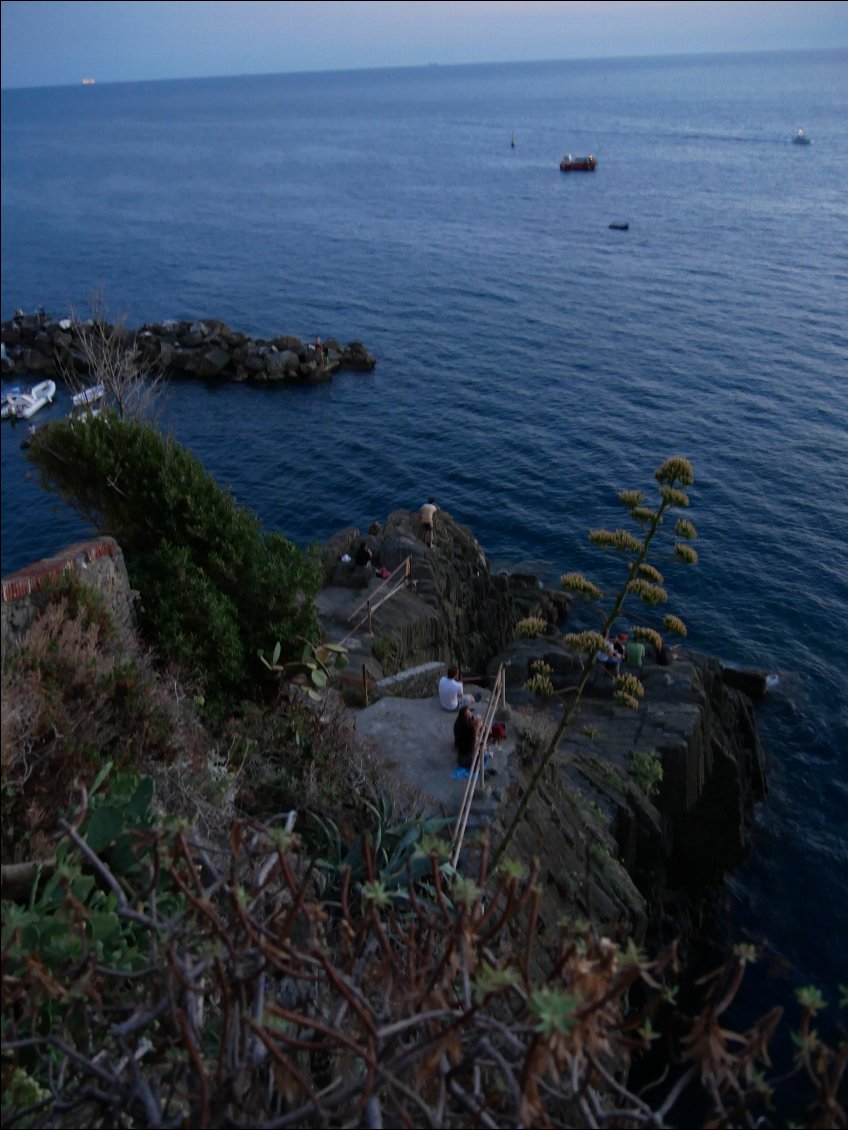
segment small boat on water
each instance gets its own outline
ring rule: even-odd
[[[514,132],[512,135],[511,144],[511,148],[516,148],[516,140]]]
[[[564,172],[577,171],[595,171],[597,164],[596,158],[591,154],[584,157],[574,157],[570,154],[567,154],[560,163],[560,170]]]
[[[56,384],[51,380],[47,380],[36,385],[29,392],[20,392],[14,391],[8,394],[2,406],[2,418],[9,418],[28,419],[41,409],[52,402],[56,391]]]
[[[807,146],[811,144],[812,140],[808,134],[800,127],[792,139],[794,144]]]
[[[613,222],[609,224],[609,228],[612,230],[626,231],[629,230],[629,222]]]
[[[72,403],[75,408],[83,407],[92,404],[101,399],[105,393],[105,386],[101,383],[85,389],[72,396]]]

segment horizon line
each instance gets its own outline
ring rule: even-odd
[[[214,74],[149,78],[97,80],[96,76],[84,76],[76,81],[42,85],[20,86],[5,86],[0,83],[0,90],[8,93],[26,91],[75,88],[79,86],[106,86],[218,80],[312,75],[359,74],[372,72],[456,69],[464,67],[509,66],[529,66],[547,63],[578,63],[680,59],[811,54],[834,54],[848,51],[848,45],[822,47],[800,47],[747,50],[673,52],[662,52],[654,54],[634,54],[539,58],[530,60],[492,60],[443,63],[435,59],[424,63],[261,72],[241,72],[233,74]]]

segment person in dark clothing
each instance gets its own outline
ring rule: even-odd
[[[355,556],[354,563],[356,567],[362,567],[371,564],[373,553],[362,540]]]
[[[454,724],[454,742],[457,755],[457,763],[462,768],[471,769],[475,742],[483,720],[474,715],[469,706],[462,706]]]

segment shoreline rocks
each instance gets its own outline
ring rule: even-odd
[[[247,382],[256,384],[313,383],[328,380],[341,369],[370,373],[377,361],[362,343],[355,341],[343,346],[333,338],[311,344],[289,334],[270,339],[255,339],[231,329],[217,318],[195,321],[172,321],[145,324],[136,330],[104,323],[97,331],[135,351],[140,365],[171,378],[193,378],[211,381]],[[0,372],[7,377],[30,375],[60,379],[68,373],[83,380],[90,375],[80,334],[94,329],[94,322],[76,322],[69,318],[55,319],[43,312],[28,314],[18,313],[0,326]]]

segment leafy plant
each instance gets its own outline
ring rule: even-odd
[[[323,838],[320,844],[318,866],[333,877],[334,889],[339,890],[343,884],[358,892],[365,902],[376,900],[382,906],[409,901],[409,883],[417,884],[432,875],[434,858],[438,860],[438,869],[446,878],[454,874],[449,862],[451,851],[450,843],[437,838],[453,823],[449,818],[419,817],[395,822],[391,802],[381,797],[379,805],[368,804],[373,820],[372,827],[350,843],[343,842],[337,824],[312,812],[311,817],[320,830]]]
[[[314,644],[306,640],[299,640],[304,646],[299,658],[280,664],[282,646],[279,640],[275,645],[270,660],[266,659],[262,651],[258,652],[260,661],[271,671],[278,675],[281,680],[301,682],[307,695],[315,702],[319,699],[321,691],[325,690],[331,675],[331,668],[341,668],[346,666],[348,653],[344,646],[330,643]]]
[[[631,772],[639,787],[649,796],[656,796],[659,792],[663,777],[663,768],[661,760],[653,750],[645,752],[633,752],[631,762]]]

